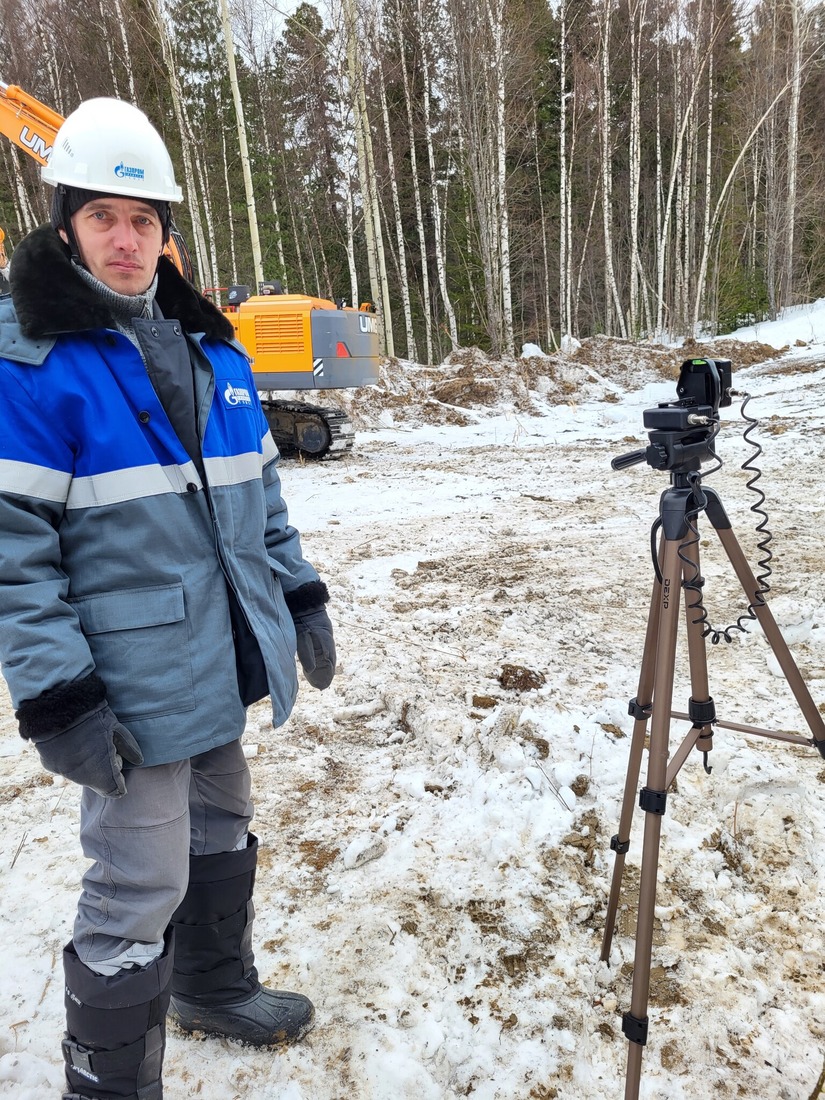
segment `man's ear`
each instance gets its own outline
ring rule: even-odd
[[[69,244],[68,236],[62,227],[57,230],[59,235],[65,244]]]

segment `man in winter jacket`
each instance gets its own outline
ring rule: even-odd
[[[55,187],[51,222],[19,243],[11,275],[11,297],[0,302],[0,657],[22,735],[34,744],[46,768],[82,786],[81,842],[88,860],[71,942],[64,949],[67,1031],[63,1044],[68,1100],[160,1099],[167,1010],[184,1030],[227,1036],[261,1046],[298,1040],[312,1027],[314,1011],[308,998],[260,985],[250,942],[257,839],[247,831],[252,815],[249,773],[240,742],[248,704],[270,696],[275,727],[287,721],[297,693],[296,649],[308,681],[321,690],[330,684],[336,661],[325,586],[305,558],[281,496],[276,454],[246,356],[226,318],[185,280],[161,252],[170,232],[170,202],[180,198],[167,150],[144,114],[126,103],[104,99],[87,101],[63,123],[43,179]]]

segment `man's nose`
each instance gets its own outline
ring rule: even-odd
[[[114,227],[113,234],[113,243],[118,250],[130,252],[134,252],[138,250],[138,235],[136,230],[130,222],[119,223]]]

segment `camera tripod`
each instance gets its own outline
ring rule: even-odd
[[[825,759],[825,725],[762,594],[761,589],[734,534],[718,494],[709,488],[699,490],[698,461],[689,474],[685,465],[671,470],[671,485],[660,498],[661,532],[658,553],[658,574],[654,582],[637,693],[628,710],[635,719],[618,833],[611,839],[611,848],[616,854],[600,959],[608,962],[618,906],[623,872],[648,723],[650,719],[647,782],[639,794],[639,805],[645,814],[630,1011],[623,1015],[622,1030],[629,1042],[624,1100],[638,1100],[642,1054],[647,1038],[652,945],[662,818],[665,812],[668,790],[694,747],[705,754],[712,750],[713,726],[818,749]],[[709,692],[704,618],[685,596],[685,613],[691,694],[686,714],[671,711],[682,583],[691,591],[701,591],[699,541],[695,534],[699,511],[705,512],[721,543],[811,732],[812,738],[719,720]],[[691,729],[671,757],[669,750],[671,718],[691,721]],[[638,454],[614,461],[614,469],[641,459]]]

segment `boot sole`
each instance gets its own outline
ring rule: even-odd
[[[168,1018],[183,1034],[201,1040],[213,1037],[230,1039],[244,1046],[260,1048],[274,1048],[292,1045],[302,1040],[315,1027],[315,1019],[314,1015],[296,1031],[289,1033],[285,1031],[275,1033],[269,1037],[260,1037],[253,1025],[248,1029],[239,1028],[232,1030],[199,1018],[197,1013],[184,1020],[172,1006],[169,1011]]]

